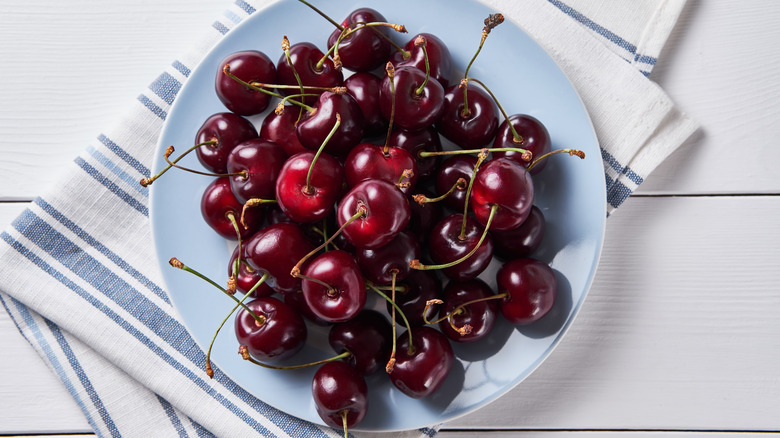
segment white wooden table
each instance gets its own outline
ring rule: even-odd
[[[608,222],[605,247],[596,280],[579,317],[558,348],[538,370],[506,396],[479,411],[446,425],[444,436],[598,437],[650,437],[733,438],[780,436],[780,168],[777,148],[780,140],[780,2],[773,0],[690,0],[651,78],[663,86],[677,103],[703,126],[699,133],[654,172]],[[57,179],[58,169],[122,114],[123,108],[223,10],[226,1],[142,0],[29,0],[25,2],[1,1],[0,10],[0,226],[5,228],[41,190]],[[19,334],[6,314],[0,311],[0,435],[91,435],[90,427],[66,390]]]

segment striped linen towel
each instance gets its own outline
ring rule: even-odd
[[[0,237],[0,300],[22,333],[61,380],[76,401],[98,436],[220,436],[229,437],[262,436],[340,436],[340,431],[307,423],[278,411],[252,396],[220,372],[211,380],[204,375],[205,355],[183,326],[164,289],[153,251],[147,192],[136,181],[151,174],[149,167],[166,114],[183,82],[209,48],[239,22],[270,3],[265,0],[236,0],[190,53],[174,62],[133,102],[128,115],[77,157],[62,181],[33,202]],[[646,0],[631,2],[595,2],[591,0],[484,0],[488,5],[518,23],[552,55],[581,94],[599,137],[606,176],[608,212],[614,212],[662,160],[692,135],[697,125],[679,111],[658,86],[647,78],[684,4],[684,0]],[[437,426],[406,432],[406,436],[433,436]]]

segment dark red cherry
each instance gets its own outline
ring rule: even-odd
[[[363,115],[365,136],[373,136],[384,134],[387,129],[388,121],[382,116],[379,104],[379,94],[381,79],[373,74],[361,72],[352,75],[343,82],[347,92],[358,104]]]
[[[302,316],[307,320],[319,326],[327,326],[331,323],[320,318],[315,314],[312,311],[304,297],[302,291],[292,292],[282,294],[283,301],[292,307]]]
[[[246,227],[241,226],[240,222],[243,206],[236,198],[231,189],[229,179],[221,176],[210,183],[205,190],[201,199],[201,212],[206,223],[222,237],[233,240],[237,239],[236,230],[228,214],[232,213],[238,226],[242,240],[246,238],[261,228],[264,218],[263,210],[258,208],[248,209],[245,216]]]
[[[309,151],[297,154],[289,158],[284,164],[276,181],[276,199],[280,208],[292,221],[302,223],[309,223],[321,220],[333,211],[336,202],[341,194],[341,183],[343,179],[343,172],[340,163],[330,155],[322,153],[312,167],[312,162],[315,156],[314,152]],[[311,167],[311,176],[307,183],[307,177]]]
[[[339,227],[343,227],[347,221],[360,211],[364,211],[363,215],[343,228],[343,234],[352,245],[359,248],[378,248],[388,243],[408,224],[410,217],[410,210],[408,200],[398,188],[387,182],[379,180],[366,180],[353,187],[342,199],[337,208],[337,219]]]
[[[392,337],[392,329],[387,319],[380,313],[373,310],[365,309],[349,321],[333,325],[329,332],[328,340],[331,347],[338,353],[348,351],[353,354],[347,361],[361,374],[365,376],[384,368],[390,356]]]
[[[462,212],[465,208],[465,203],[468,184],[471,179],[474,169],[478,160],[475,155],[459,154],[450,157],[443,161],[437,172],[435,184],[437,194],[441,195],[448,192],[458,181],[462,177],[465,181],[465,186],[459,186],[443,200],[444,204],[450,208]]]
[[[318,150],[335,126],[338,114],[341,119],[340,125],[328,141],[324,151],[337,156],[346,156],[349,150],[360,142],[363,136],[363,117],[359,105],[349,94],[337,94],[329,92],[325,92],[320,95],[314,113],[306,112],[296,128],[296,135],[303,146],[311,150]]]
[[[429,33],[421,33],[411,38],[403,47],[405,51],[410,53],[409,58],[405,58],[403,52],[397,51],[392,55],[391,61],[396,68],[404,66],[413,66],[425,72],[425,57],[422,48],[415,46],[415,41],[418,36],[423,36],[426,40],[426,49],[431,73],[431,77],[435,78],[442,86],[446,88],[450,85],[453,75],[453,63],[451,55],[445,43],[436,36]]]
[[[396,303],[401,309],[411,326],[420,326],[425,324],[424,315],[426,304],[429,300],[442,298],[442,287],[441,282],[437,275],[432,271],[418,270],[412,270],[406,278],[401,284],[402,286],[396,293]],[[425,315],[429,321],[435,320],[436,307],[430,307]],[[387,303],[387,310],[390,314],[392,305],[393,304]]]
[[[246,303],[247,307],[253,311],[261,320],[263,324],[258,324],[251,314],[242,308],[237,314],[235,320],[235,333],[239,344],[246,346],[250,355],[261,362],[271,362],[289,358],[302,349],[305,343],[307,335],[306,325],[301,316],[290,307],[278,299],[271,297],[261,297]]]
[[[327,425],[338,428],[352,428],[362,421],[368,411],[368,403],[367,384],[361,375],[349,364],[343,361],[334,361],[322,364],[313,377],[312,386],[312,391],[316,412]],[[346,415],[346,423],[342,416],[342,415]]]
[[[516,114],[511,116],[501,124],[492,147],[497,148],[513,147],[530,150],[534,159],[543,155],[551,151],[552,147],[550,136],[548,131],[544,125],[537,119],[529,115],[521,114]],[[494,152],[494,158],[509,158],[527,168],[533,160],[529,161],[522,160],[521,153],[510,151],[508,152]],[[545,167],[546,161],[542,160],[529,171],[534,175],[541,171]],[[523,140],[520,144],[513,141],[514,137],[509,127],[510,122],[517,132]]]
[[[553,271],[548,265],[538,260],[527,258],[523,258],[510,261],[503,265],[497,273],[498,293],[505,293],[509,295],[501,301],[501,311],[504,317],[514,324],[529,324],[538,320],[548,313],[553,306],[557,295],[557,282]]]
[[[303,273],[302,290],[306,301],[313,313],[328,322],[343,322],[353,318],[363,309],[367,298],[365,282],[356,261],[350,253],[340,250],[333,250],[319,255],[310,262]]]
[[[432,229],[443,217],[444,211],[441,202],[434,202],[421,204],[413,200],[409,202],[411,215],[410,221],[407,229],[415,236],[421,244],[426,243]],[[432,191],[427,189],[415,190],[415,194],[421,194],[426,197],[431,198],[437,197]]]
[[[387,27],[381,26],[370,28],[364,28],[356,31],[341,41],[338,47],[338,53],[344,67],[357,72],[364,72],[372,70],[382,65],[390,54],[391,46],[388,40],[389,32]],[[344,28],[356,23],[386,22],[385,17],[376,10],[368,8],[360,8],[351,12],[341,24]],[[341,33],[337,28],[328,39],[328,47],[333,47]]]
[[[421,398],[431,395],[442,385],[454,363],[454,353],[448,339],[441,332],[426,326],[415,328],[412,332],[412,347],[410,352],[408,334],[404,333],[398,337],[398,341],[395,364],[390,375],[391,382],[402,392],[411,398]]]
[[[237,290],[242,293],[246,293],[253,288],[262,277],[262,274],[255,270],[248,264],[243,255],[236,276],[236,282]],[[272,295],[275,291],[265,282],[255,289],[252,295],[253,298]],[[227,271],[228,276],[232,275],[234,271],[234,267],[238,253],[239,248],[236,247],[231,256]]]
[[[409,232],[403,231],[387,244],[375,249],[362,248],[356,250],[355,256],[362,273],[369,280],[378,284],[391,284],[394,272],[397,282],[404,280],[410,273],[409,261],[421,258],[420,246],[416,237]]]
[[[390,135],[387,141],[389,145],[398,147],[407,150],[414,157],[417,164],[419,179],[427,178],[435,174],[439,162],[438,157],[420,157],[419,152],[438,152],[442,150],[441,141],[438,134],[432,126],[422,130],[416,131],[409,131],[402,129],[395,129]]]
[[[223,70],[225,66],[229,65],[230,73],[243,81],[248,83],[255,82],[270,84],[276,83],[276,69],[273,63],[264,53],[254,50],[245,50],[228,55],[221,63],[216,75],[215,84],[216,94],[229,111],[240,115],[247,116],[259,114],[267,108],[271,99],[269,95],[250,88],[227,75]]]
[[[384,117],[389,120],[391,114],[393,98],[395,102],[394,124],[404,129],[411,131],[422,130],[431,126],[438,121],[442,114],[444,102],[444,90],[439,82],[432,80],[426,81],[426,72],[415,67],[401,67],[395,69],[393,82],[395,91],[394,95],[390,83],[390,78],[385,75],[380,87],[380,108]]]
[[[277,292],[298,292],[301,288],[301,283],[299,279],[291,275],[292,268],[306,255],[314,250],[314,246],[308,241],[304,233],[295,223],[278,223],[267,227],[254,234],[245,243],[245,252],[247,260],[251,267],[260,272],[269,273],[270,277],[267,281]]]
[[[384,148],[384,146],[368,143],[361,143],[352,149],[346,159],[344,168],[346,181],[349,187],[353,187],[360,182],[371,179],[382,180],[395,185],[403,183],[399,188],[405,195],[413,191],[418,179],[416,162],[410,153],[404,149],[393,147]],[[411,171],[411,176],[407,178],[403,175],[405,171]]]
[[[498,126],[497,108],[493,99],[479,88],[473,87],[467,87],[468,101],[468,112],[465,105],[463,89],[456,84],[446,90],[443,113],[436,126],[439,132],[445,137],[463,149],[477,149],[488,146],[494,140]]]
[[[257,137],[258,133],[253,124],[248,120],[234,113],[224,112],[211,115],[199,129],[196,135],[195,144],[213,141],[217,144],[200,146],[196,151],[199,160],[204,167],[212,172],[220,174],[227,173],[227,159],[231,150],[244,141]]]
[[[540,245],[543,239],[545,227],[545,219],[541,210],[536,206],[532,206],[529,216],[526,219],[520,226],[514,229],[506,231],[490,231],[494,245],[494,253],[500,257],[507,259],[511,259],[531,256]]]
[[[457,213],[446,217],[432,230],[429,240],[429,250],[431,259],[437,264],[445,264],[460,259],[474,249],[483,234],[484,228],[470,217],[467,218],[464,239],[460,238],[463,221],[463,214]],[[487,267],[493,257],[493,244],[488,234],[475,253],[465,260],[453,266],[443,269],[444,274],[455,281],[463,281],[475,278]]]
[[[466,343],[477,341],[486,337],[494,327],[499,314],[499,299],[487,299],[489,300],[476,302],[463,307],[449,318],[438,323],[440,330],[450,339],[457,342]],[[439,310],[440,317],[451,313],[460,306],[473,300],[479,300],[486,299],[495,295],[492,289],[485,283],[477,278],[466,282],[451,282],[445,287],[443,299],[444,303]],[[470,329],[462,333],[457,331],[468,325]]]
[[[313,44],[308,42],[301,42],[291,45],[290,50],[290,60],[303,85],[329,88],[341,85],[343,78],[342,72],[334,67],[332,60],[328,57],[320,66],[320,62],[324,56],[323,52]],[[285,54],[282,54],[276,65],[277,71],[277,80],[280,85],[299,85],[292,68],[288,62]],[[285,95],[300,94],[300,88],[286,88],[278,90]],[[301,100],[309,104],[317,100],[309,97]],[[317,91],[306,90],[306,93],[319,94]]]
[[[276,180],[286,159],[284,151],[279,145],[271,141],[255,138],[241,143],[232,150],[228,157],[227,166],[227,173],[244,173],[244,174],[231,176],[230,181],[233,192],[239,202],[244,203],[251,198],[274,199],[275,193]]]
[[[260,130],[259,137],[271,141],[281,145],[288,157],[300,152],[308,151],[299,141],[296,134],[296,127],[299,115],[299,108],[291,105],[286,105],[282,113],[278,114],[274,111],[270,112],[263,120]]]
[[[479,168],[473,184],[470,205],[477,221],[484,225],[487,223],[493,205],[497,205],[498,209],[495,214],[490,229],[492,230],[505,231],[516,228],[522,224],[530,213],[534,197],[533,181],[529,172],[523,167],[511,160],[505,159],[493,159],[484,164]]]

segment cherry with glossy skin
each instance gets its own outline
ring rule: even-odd
[[[299,108],[291,105],[285,105],[281,115],[274,111],[270,112],[263,120],[259,134],[260,138],[269,140],[281,145],[288,157],[309,150],[300,143],[296,134],[296,127],[298,120],[299,112]]]
[[[365,309],[352,319],[332,326],[329,332],[328,339],[330,346],[338,353],[348,351],[353,354],[346,361],[353,365],[360,374],[366,376],[383,369],[390,355],[392,336],[392,330],[389,322],[381,313],[369,309]]]
[[[434,175],[438,166],[439,159],[435,156],[429,157],[420,157],[419,152],[438,152],[442,150],[441,140],[434,127],[430,127],[417,131],[409,131],[402,129],[395,129],[390,135],[387,140],[387,144],[407,150],[415,159],[417,166],[419,179],[424,179]]]
[[[441,282],[436,274],[432,271],[416,270],[412,270],[401,284],[403,287],[396,291],[396,303],[401,309],[412,327],[426,325],[425,318],[433,321],[436,311],[435,307],[431,307],[426,311],[426,303],[430,300],[437,299],[441,299],[442,291],[442,287]],[[392,304],[388,302],[386,307],[389,314],[392,310]]]
[[[311,223],[321,220],[333,211],[336,202],[341,194],[341,188],[343,177],[343,171],[340,163],[330,155],[322,153],[311,166],[316,153],[309,151],[293,155],[285,162],[276,181],[275,197],[280,208],[292,221],[302,223]],[[311,173],[307,183],[307,178],[311,168]]]
[[[464,282],[450,282],[444,290],[443,304],[439,310],[439,316],[444,316],[454,311],[460,306],[474,300],[486,300],[473,303],[463,307],[448,319],[440,321],[439,327],[443,334],[453,341],[464,343],[470,343],[485,338],[491,332],[498,318],[500,310],[498,299],[488,299],[495,295],[492,289],[484,282],[478,279]],[[471,328],[467,333],[461,333],[453,327],[460,329],[467,325]]]
[[[235,197],[231,188],[229,178],[225,177],[220,177],[211,182],[205,190],[201,199],[201,212],[205,222],[221,236],[230,240],[237,240],[236,229],[228,216],[230,212],[238,223],[241,217],[243,206]],[[245,239],[261,228],[264,220],[264,213],[262,209],[254,208],[247,210],[245,217],[245,227],[239,224],[238,228],[242,239]]]
[[[443,113],[436,126],[438,131],[445,137],[463,149],[478,149],[490,144],[494,140],[498,126],[497,108],[493,99],[479,88],[467,87],[468,101],[468,111],[466,111],[463,90],[456,84],[446,90]]]
[[[301,290],[301,281],[290,274],[293,267],[307,254],[311,252],[314,248],[298,225],[291,223],[278,223],[266,227],[254,234],[243,243],[247,261],[253,269],[270,275],[267,283],[278,292],[284,293],[295,292]]]
[[[393,147],[385,147],[370,143],[361,143],[351,150],[345,161],[345,178],[349,187],[353,187],[360,182],[367,180],[382,180],[395,185],[405,183],[398,188],[405,194],[411,193],[415,186],[418,179],[417,174],[417,165],[415,160],[409,152],[404,149]],[[405,177],[404,172],[411,172],[411,176]]]
[[[385,119],[390,119],[393,99],[395,99],[395,109],[394,124],[409,131],[423,130],[438,121],[442,114],[444,102],[444,90],[439,82],[432,80],[426,81],[426,72],[415,67],[400,67],[395,69],[392,88],[390,84],[391,79],[386,75],[382,81],[380,88],[380,109]],[[393,86],[395,90],[395,94],[393,94]]]
[[[228,112],[222,112],[210,116],[199,129],[196,135],[195,144],[215,141],[217,144],[200,146],[196,150],[199,161],[204,167],[212,172],[219,174],[227,174],[227,159],[231,150],[244,141],[258,137],[257,131],[250,121],[236,114]]]
[[[442,162],[436,175],[435,185],[437,193],[441,195],[448,192],[457,182],[462,177],[466,183],[464,187],[459,186],[442,201],[448,207],[461,212],[465,209],[467,186],[471,178],[478,160],[477,156],[465,154],[461,154],[451,156]]]
[[[303,273],[302,290],[306,301],[313,313],[328,322],[343,322],[353,318],[363,309],[367,298],[365,282],[356,261],[351,254],[341,250],[335,250],[323,253],[311,260]]]
[[[253,288],[262,277],[262,274],[250,267],[242,255],[241,261],[236,277],[236,287],[239,292],[246,293]],[[272,295],[274,291],[265,281],[251,293],[253,298]],[[228,276],[233,275],[234,267],[238,255],[239,247],[236,247],[231,256],[227,271]]]
[[[240,173],[240,175],[234,175],[230,177],[231,188],[238,201],[244,203],[251,198],[274,199],[275,193],[276,180],[286,159],[286,155],[280,145],[270,141],[256,138],[239,144],[230,152],[227,162],[227,171],[231,174]]]
[[[271,99],[270,95],[251,89],[230,77],[223,72],[225,66],[229,65],[230,72],[238,78],[248,83],[254,82],[272,84],[276,83],[276,69],[273,62],[264,53],[254,50],[245,50],[228,55],[220,64],[216,75],[215,84],[216,94],[228,110],[239,115],[248,116],[259,114],[267,108]]]
[[[364,135],[369,137],[383,134],[387,129],[388,122],[382,115],[379,105],[379,94],[381,79],[373,74],[364,72],[360,72],[354,74],[346,79],[343,84],[346,89],[348,94],[357,102],[363,115],[364,123]]]
[[[465,233],[460,237],[463,224],[463,215],[458,213],[445,217],[433,230],[429,238],[429,250],[431,259],[437,264],[444,264],[452,262],[463,257],[475,248],[484,232],[484,228],[469,216],[466,221]],[[466,281],[477,277],[489,264],[493,255],[493,243],[488,235],[473,255],[456,265],[442,269],[445,275],[456,281]]]
[[[411,216],[409,224],[407,228],[412,234],[416,236],[421,245],[427,243],[428,238],[433,227],[443,218],[444,210],[441,203],[437,202],[432,202],[421,204],[415,201],[408,203],[410,204]],[[415,194],[420,194],[429,198],[434,198],[436,195],[430,190],[425,189],[421,190],[415,190]]]
[[[511,259],[531,256],[541,244],[544,234],[546,224],[544,216],[542,212],[538,207],[534,205],[525,221],[517,228],[507,231],[490,231],[494,245],[494,254],[505,259]]]
[[[532,177],[526,169],[511,160],[505,159],[492,159],[480,167],[474,180],[471,194],[470,207],[477,221],[485,226],[491,213],[492,206],[498,205],[490,230],[506,231],[516,228],[524,222],[530,213],[534,196],[534,189]]]
[[[327,326],[331,324],[330,322],[326,321],[319,317],[314,313],[306,302],[304,297],[302,291],[297,292],[285,293],[281,295],[284,302],[292,307],[302,316],[307,320],[319,326]]]
[[[289,49],[291,62],[301,81],[304,86],[310,86],[330,88],[341,85],[343,81],[343,73],[335,67],[332,60],[328,58],[319,66],[320,61],[324,58],[324,53],[312,43],[306,42],[302,42],[291,45]],[[292,68],[288,62],[284,53],[276,64],[278,84],[295,86],[299,85]],[[278,90],[284,95],[299,94],[300,88],[286,88]],[[307,97],[300,100],[308,105],[317,99],[311,97]],[[307,90],[306,93],[318,94],[320,92]]]
[[[363,139],[363,116],[358,104],[349,94],[337,94],[325,91],[320,96],[314,112],[306,112],[296,127],[296,134],[301,144],[308,149],[317,151],[331,132],[337,121],[337,114],[341,119],[341,124],[326,144],[324,151],[330,154],[338,156],[344,156]]]
[[[312,392],[317,413],[327,425],[339,428],[350,428],[360,423],[366,415],[368,408],[367,384],[362,376],[349,364],[343,361],[333,361],[322,364],[313,377],[312,386]]]
[[[343,234],[348,242],[359,248],[378,248],[388,243],[408,224],[410,217],[410,208],[407,199],[397,187],[387,182],[379,180],[367,180],[356,184],[342,199],[337,208],[337,220],[339,227],[343,227]],[[363,211],[364,215],[344,226],[358,211]]]
[[[396,68],[406,66],[413,66],[425,72],[425,56],[422,49],[415,45],[415,41],[420,35],[426,39],[426,49],[432,78],[434,78],[445,88],[449,86],[453,77],[453,61],[449,50],[444,42],[436,36],[429,33],[422,33],[413,37],[405,44],[403,48],[410,56],[406,59],[403,52],[397,51],[392,56],[391,61]]]
[[[381,32],[387,37],[389,33],[386,27],[379,27],[359,29],[342,40],[338,47],[339,58],[345,68],[358,72],[366,72],[374,69],[383,64],[390,54],[391,46],[388,40],[377,33]],[[385,17],[376,10],[369,8],[360,8],[351,12],[342,23],[342,27],[348,27],[356,23],[386,22]],[[328,47],[333,47],[342,32],[337,29],[328,38]]]
[[[399,336],[395,363],[390,376],[391,382],[402,392],[411,398],[422,398],[430,395],[440,388],[450,371],[454,362],[454,353],[449,341],[441,332],[426,326],[416,327],[412,333],[412,352],[409,348],[408,334],[404,333]]]
[[[500,304],[502,315],[513,324],[523,325],[532,323],[540,319],[552,309],[557,295],[557,282],[554,272],[546,263],[530,258],[520,258],[505,263],[499,270],[496,275],[498,287],[498,294],[507,293],[508,297],[502,299]]]
[[[500,125],[494,142],[492,148],[518,148],[525,149],[531,152],[534,158],[539,157],[551,151],[552,145],[549,133],[545,126],[537,119],[529,115],[523,114],[516,114],[511,116]],[[526,161],[521,158],[521,153],[513,151],[500,151],[493,154],[494,158],[506,158],[514,161],[526,168],[528,168],[532,161]],[[546,160],[543,160],[531,168],[530,173],[534,175],[540,172],[546,166]],[[523,141],[519,143],[515,142],[513,134],[509,127],[510,122]]]
[[[421,251],[417,238],[408,231],[401,231],[396,237],[384,246],[374,249],[357,249],[355,254],[357,262],[363,275],[369,280],[377,284],[390,284],[393,280],[393,273],[395,273],[395,281],[403,281],[412,270],[409,265],[409,261],[420,258]]]
[[[291,357],[303,348],[307,337],[307,329],[302,317],[289,306],[274,297],[260,297],[245,304],[264,322],[259,325],[252,315],[244,309],[240,309],[235,318],[235,333],[239,344],[246,346],[249,354],[257,360],[263,362],[273,362]]]

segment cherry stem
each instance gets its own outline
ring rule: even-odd
[[[407,293],[409,290],[408,286],[402,284],[398,284],[395,286],[395,290],[403,294]],[[393,289],[391,285],[374,285],[375,288],[381,290],[385,290],[389,291]]]
[[[405,315],[403,311],[397,304],[394,299],[392,299],[389,297],[378,287],[369,281],[366,281],[366,285],[375,292],[391,304],[396,312],[401,315],[401,317],[404,321],[405,326],[406,326],[409,339],[409,347],[408,351],[410,355],[413,354],[414,350],[412,342],[412,338],[411,325]]]
[[[284,112],[285,104],[287,102],[293,103],[299,107],[299,112],[301,113],[305,110],[310,113],[316,112],[316,109],[299,101],[294,99],[299,97],[303,98],[313,96],[319,96],[319,94],[313,93],[301,93],[299,94],[294,94],[283,97],[274,110],[275,114],[280,115]]]
[[[507,122],[507,124],[513,135],[513,143],[519,144],[523,142],[523,138],[519,135],[513,125],[509,121],[509,117],[492,91],[481,81],[475,78],[465,78],[460,82],[462,83],[465,81],[472,81],[476,82],[484,88],[494,101],[504,117]]]
[[[402,171],[402,172],[396,185],[399,189],[407,188],[411,187],[411,179],[414,175],[413,169],[406,169]],[[405,183],[404,180],[408,180]]]
[[[334,68],[340,69],[342,65],[338,53],[338,49],[343,40],[347,38],[356,32],[365,28],[371,29],[380,36],[385,36],[375,28],[380,27],[389,27],[400,33],[407,33],[405,26],[401,25],[384,22],[356,22],[342,29],[338,38],[332,47],[328,51],[328,53],[333,53]],[[326,59],[328,54],[324,55]]]
[[[386,365],[386,371],[389,375],[392,372],[396,359],[395,359],[397,347],[396,320],[396,308],[394,305],[391,310],[392,343],[391,354],[389,359]],[[396,290],[395,286],[398,270],[392,270],[391,285],[391,299],[394,304],[396,301]]]
[[[430,68],[426,45],[427,45],[425,38],[420,35],[415,41],[415,46],[421,47],[424,56],[425,64],[425,72],[426,74],[425,79],[418,89],[416,89],[415,93],[418,97],[423,93],[424,89],[428,82],[430,77]]]
[[[571,156],[577,156],[582,159],[586,158],[585,157],[585,153],[583,151],[574,149],[557,149],[559,150],[554,150],[547,153],[535,159],[526,169],[530,171],[530,170],[542,160],[552,155],[560,153],[567,153]]]
[[[410,261],[409,265],[412,269],[423,270],[445,269],[456,265],[466,260],[476,252],[483,242],[487,234],[494,216],[498,208],[498,205],[492,205],[489,217],[482,235],[473,249],[467,254],[459,259],[445,264],[435,265],[424,265],[417,259]]]
[[[342,419],[342,425],[344,434],[344,438],[349,438],[348,429],[348,410],[345,409],[339,412],[339,414]]]
[[[468,215],[469,200],[473,185],[475,179],[479,168],[482,163],[487,157],[487,150],[482,150],[479,154],[469,182],[465,196],[463,218],[462,224],[461,231],[458,237],[461,241],[465,240],[466,236],[466,227]]]
[[[292,370],[315,366],[325,363],[347,358],[353,355],[351,352],[347,351],[332,357],[304,364],[284,366],[267,364],[252,358],[248,351],[248,348],[244,345],[239,346],[239,353],[243,359],[248,361],[254,364],[265,368],[281,370]]]
[[[323,237],[326,241],[328,238],[327,231],[327,227],[325,223],[325,220],[323,220],[323,229],[322,229],[315,227],[311,227],[311,230],[316,233]],[[331,246],[336,250],[340,249],[335,243],[331,242],[327,244]],[[328,246],[326,245],[324,249],[327,253],[328,249]]]
[[[174,147],[172,145],[167,148],[164,154],[164,159],[169,163],[168,166],[155,175],[150,177],[141,179],[139,183],[141,186],[146,187],[151,184],[171,168],[176,167],[176,163],[193,150],[201,146],[213,146],[218,144],[218,140],[214,139],[205,142],[199,143],[191,147],[172,162],[168,161],[170,156],[174,151]]]
[[[277,200],[273,199],[251,198],[245,202],[242,209],[240,220],[242,225],[246,230],[248,227],[245,221],[245,216],[247,209],[253,207],[261,205],[268,204],[277,203]]]
[[[425,316],[432,305],[439,304],[443,304],[443,300],[435,299],[427,301],[424,312],[424,322],[427,324],[436,324],[457,314],[461,313],[464,308],[472,304],[494,299],[501,299],[507,297],[509,293],[502,293],[487,297],[479,298],[463,303],[455,308],[449,313],[433,321],[429,321]]]
[[[424,158],[436,156],[442,156],[466,154],[475,154],[483,152],[481,151],[494,152],[517,152],[521,154],[521,158],[525,161],[531,161],[532,157],[531,151],[520,148],[502,147],[504,148],[487,148],[479,149],[459,150],[437,151],[424,151],[418,152],[418,156]]]
[[[263,89],[267,88],[288,89],[300,89],[301,87],[294,85],[273,84],[269,84],[257,82],[251,82],[246,84],[251,88]],[[324,91],[328,91],[337,94],[346,94],[346,87],[341,86],[329,87],[313,86],[303,85],[304,90]],[[284,96],[274,93],[277,97],[281,98]]]
[[[307,173],[306,184],[303,190],[308,195],[314,195],[314,188],[310,185],[310,181],[314,165],[330,140],[340,126],[341,122],[341,117],[339,113],[336,113],[336,121],[334,125],[329,133],[326,137],[318,150],[313,158]]]
[[[206,369],[207,375],[211,378],[213,378],[214,373],[212,368],[210,359],[213,346],[217,336],[229,318],[248,297],[262,284],[266,281],[270,274],[266,273],[261,278],[242,298],[232,309],[226,317],[222,320],[210,342],[206,357]]]
[[[433,198],[429,198],[422,194],[418,194],[411,196],[418,204],[423,205],[427,203],[432,203],[439,202],[443,200],[455,191],[456,189],[463,190],[467,188],[467,183],[465,178],[460,177],[456,182],[447,192],[442,195],[438,197]]]
[[[321,11],[317,8],[305,0],[299,0],[299,2],[303,3],[321,16],[335,26],[338,30],[342,31],[345,28],[332,19],[326,14]]]
[[[395,113],[395,92],[394,75],[395,71],[394,67],[391,62],[388,62],[385,69],[388,77],[390,86],[392,99],[391,102],[391,111],[390,113],[388,129],[385,141],[383,152],[386,156],[389,152],[389,139],[391,135],[394,121]]]
[[[303,84],[301,79],[291,60],[290,49],[290,44],[289,40],[286,35],[283,35],[282,48],[284,52],[286,61],[293,73],[297,83],[300,89],[300,94],[302,95],[305,93]],[[297,121],[301,121],[300,120],[303,114],[303,107],[300,107]],[[308,111],[312,111],[309,108]]]
[[[261,326],[265,323],[265,319],[259,316],[245,305],[239,301],[239,299],[229,293],[219,285],[199,272],[185,265],[175,257],[169,260],[169,264],[175,268],[181,269],[202,279],[221,291],[226,295],[232,299],[251,315],[259,326]]]
[[[297,277],[298,278],[318,284],[326,288],[327,289],[327,293],[329,297],[333,297],[337,296],[338,292],[334,287],[323,281],[313,277],[306,276],[302,274],[298,274]]]
[[[306,255],[300,260],[296,264],[291,271],[291,276],[298,278],[301,276],[300,270],[303,263],[333,241],[343,230],[347,226],[355,220],[365,215],[367,212],[364,206],[360,205],[357,212],[349,219],[332,235],[328,238],[319,246]]]
[[[491,31],[500,24],[504,21],[504,16],[499,13],[494,14],[490,14],[484,21],[485,26],[483,27],[481,39],[478,48],[476,52],[467,66],[464,75],[464,79],[468,77],[468,73],[473,63],[481,51],[486,40]]]
[[[232,210],[226,213],[226,216],[230,221],[235,231],[237,239],[237,255],[236,262],[234,265],[234,269],[229,278],[227,284],[227,290],[232,296],[236,291],[236,284],[238,272],[237,268],[240,264],[242,251],[242,245],[241,232],[234,213]],[[243,225],[243,212],[242,210],[241,220]],[[243,228],[247,228],[245,224]]]

